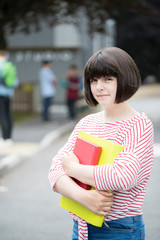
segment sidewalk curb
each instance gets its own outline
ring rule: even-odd
[[[70,131],[74,128],[75,124],[75,122],[69,122],[62,126],[61,126],[55,130],[54,130],[42,138],[37,147],[28,154],[24,155],[26,156],[21,156],[14,154],[10,154],[6,156],[0,160],[0,176],[4,175],[5,174],[26,160],[30,157],[32,157],[39,152],[43,150],[49,146],[52,142],[56,140],[64,134]]]

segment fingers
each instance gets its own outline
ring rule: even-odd
[[[109,193],[105,194],[102,190],[101,193],[101,198],[99,199],[99,203],[97,205],[97,209],[99,213],[99,215],[106,216],[107,216],[109,211],[110,211],[113,204],[113,195],[112,193],[108,194]]]
[[[105,216],[106,217],[111,209],[111,206],[107,206],[103,207],[103,209],[97,211],[97,214],[100,215]]]
[[[112,192],[102,191],[97,191],[104,197],[104,201],[107,202],[112,202],[113,205],[113,193]]]
[[[113,195],[113,193],[112,192],[104,191],[98,191],[98,192],[107,197],[112,197]]]
[[[67,161],[73,161],[79,163],[79,161],[75,154],[72,152],[67,152],[67,154],[66,152],[62,158],[62,161],[66,160]]]
[[[113,204],[113,193],[108,193],[103,191],[93,190],[89,190],[91,191],[87,191],[87,198],[85,200],[85,206],[93,212],[99,215],[106,216],[107,216],[109,211],[110,211]]]

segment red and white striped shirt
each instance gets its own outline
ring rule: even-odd
[[[114,161],[113,165],[98,165],[94,167],[94,176],[96,188],[99,190],[112,190],[114,195],[114,202],[108,215],[105,219],[105,221],[114,220],[120,218],[141,215],[142,213],[142,206],[145,194],[153,163],[153,127],[151,122],[148,118],[145,113],[141,113],[131,119],[114,122],[104,122],[103,117],[103,112],[98,112],[100,113],[91,114],[79,121],[68,140],[68,141],[53,159],[51,167],[49,171],[49,180],[52,188],[55,192],[56,190],[54,186],[59,177],[65,174],[61,164],[62,157],[66,152],[73,151],[76,139],[80,131],[123,145],[124,149]],[[71,216],[75,219],[79,221],[79,239],[88,239],[87,225],[85,221],[73,215]]]

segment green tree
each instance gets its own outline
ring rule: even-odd
[[[89,25],[89,29],[88,27],[90,33],[97,31],[104,32],[105,26],[105,22],[108,18],[112,17],[116,18],[121,11],[126,11],[130,8],[130,11],[137,12],[148,11],[148,5],[144,4],[144,0],[106,0],[97,1],[97,0],[47,0],[24,0],[22,1],[18,0],[13,2],[12,0],[1,0],[0,3],[0,48],[7,48],[6,36],[7,32],[13,33],[17,31],[29,33],[31,28],[35,27],[35,30],[39,30],[41,20],[46,20],[47,23],[52,26],[58,23],[66,21],[78,21],[78,12],[82,7],[86,13],[88,19]],[[68,18],[69,15],[73,18]]]
[[[160,44],[159,46],[160,38],[160,2],[157,0],[103,0],[100,1],[96,0],[36,0],[24,0],[22,1],[18,0],[13,2],[12,0],[0,0],[0,49],[7,48],[6,35],[7,33],[22,32],[29,33],[30,31],[34,27],[36,31],[40,30],[40,23],[42,20],[47,22],[51,27],[58,23],[72,21],[76,22],[80,21],[79,16],[79,11],[82,9],[88,19],[88,30],[91,35],[94,32],[100,32],[105,33],[105,23],[108,18],[114,18],[117,23],[117,45],[125,50],[133,56],[141,71],[143,80],[148,74],[154,74],[159,77],[160,71]]]
[[[0,48],[7,48],[6,35],[8,32],[13,33],[18,32],[22,32],[29,33],[31,29],[31,28],[35,27],[35,31],[41,30],[40,29],[40,21],[44,19],[50,24],[56,23],[59,21],[60,11],[62,11],[63,7],[62,5],[61,7],[61,1],[43,0],[33,0],[35,1],[29,0],[24,0],[22,1],[18,0],[13,2],[12,0],[1,0],[0,3]]]
[[[147,14],[143,14],[135,13],[128,11],[127,13],[123,13],[123,19],[120,15],[117,19],[117,25],[118,23],[117,30],[118,30],[117,37],[117,45],[128,52],[134,59],[138,66],[140,70],[142,78],[142,82],[149,75],[153,75],[157,77],[157,81],[160,81],[160,23],[160,2],[153,0],[147,0],[150,4],[150,13],[146,15]]]

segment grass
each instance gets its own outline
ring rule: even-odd
[[[13,122],[16,123],[20,123],[25,122],[34,118],[40,117],[41,116],[37,113],[33,113],[21,112],[13,112],[12,114],[13,118]]]

